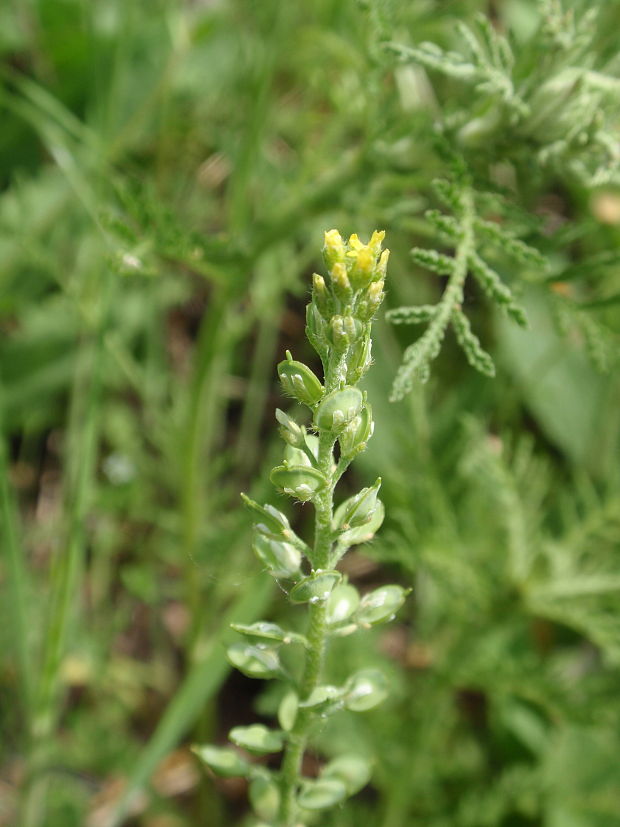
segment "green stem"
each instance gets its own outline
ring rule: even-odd
[[[314,546],[312,559],[314,570],[328,568],[333,541],[332,529],[333,507],[333,493],[336,482],[336,475],[332,468],[335,439],[331,433],[323,431],[319,434],[318,466],[329,482],[325,490],[315,501],[315,525]],[[285,750],[281,769],[282,791],[279,827],[293,827],[297,824],[295,796],[300,777],[303,756],[314,717],[310,709],[300,708]],[[306,650],[304,671],[300,688],[300,701],[306,700],[319,683],[324,659],[327,639],[325,601],[309,605],[309,628],[307,633],[308,645]],[[326,374],[325,383],[327,393],[338,386],[339,365],[331,361]]]

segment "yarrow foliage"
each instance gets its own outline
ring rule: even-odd
[[[528,245],[497,223],[483,219],[477,214],[475,193],[467,180],[462,178],[456,182],[440,180],[434,182],[437,194],[454,215],[448,215],[436,210],[427,211],[426,216],[442,239],[454,247],[454,255],[447,255],[432,249],[415,248],[410,252],[415,263],[442,276],[449,276],[440,301],[435,305],[394,308],[385,315],[394,324],[428,324],[425,333],[406,349],[392,389],[392,400],[402,399],[411,389],[415,381],[427,382],[432,360],[438,355],[448,327],[452,327],[458,342],[471,366],[488,376],[494,376],[495,369],[492,359],[482,346],[462,308],[465,282],[469,273],[489,298],[520,326],[526,326],[527,322],[524,310],[517,304],[509,287],[481,255],[480,251],[484,244],[490,244],[499,248],[508,256],[525,266],[541,268],[545,266],[545,259],[536,249]]]
[[[302,778],[301,763],[309,737],[319,721],[339,710],[364,711],[378,705],[387,695],[386,678],[377,669],[364,669],[350,676],[341,686],[322,683],[322,666],[329,637],[346,635],[390,620],[403,603],[408,592],[398,585],[384,586],[362,596],[335,567],[350,547],[371,539],[383,522],[384,508],[378,497],[381,479],[345,500],[334,510],[334,488],[353,459],[365,448],[374,428],[370,403],[356,385],[371,365],[371,322],[382,300],[389,251],[381,249],[384,233],[375,231],[367,245],[353,234],[346,243],[337,230],[326,231],[323,252],[327,274],[313,276],[312,298],[307,308],[307,337],[323,361],[323,380],[288,352],[277,368],[283,392],[311,410],[312,420],[309,430],[280,409],[275,414],[285,446],[283,462],[271,471],[271,481],[281,493],[315,506],[314,542],[307,544],[293,531],[286,516],[272,505],[261,505],[242,494],[255,519],[253,548],[262,565],[283,587],[290,603],[308,606],[308,626],[304,635],[265,621],[233,627],[243,638],[228,649],[229,661],[247,677],[282,680],[287,685],[278,710],[278,730],[259,725],[232,728],[228,740],[250,754],[284,753],[279,770],[274,771],[252,761],[232,747],[202,746],[194,750],[216,774],[245,777],[250,781],[249,797],[258,818],[275,827],[291,827],[309,822],[315,812],[336,805],[363,787],[370,778],[370,765],[357,754],[344,754],[324,765],[317,778]],[[298,676],[285,666],[287,647],[298,646],[304,651],[304,668]]]

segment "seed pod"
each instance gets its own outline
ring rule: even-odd
[[[308,466],[284,464],[273,469],[270,476],[271,482],[285,493],[304,502],[313,498],[315,494],[325,487],[326,481],[322,474],[317,470]]]
[[[317,570],[307,577],[298,582],[288,595],[292,603],[302,603],[306,602],[315,603],[326,601],[335,585],[343,578],[339,571],[321,571]]]
[[[277,539],[288,539],[295,536],[285,515],[274,507],[268,504],[263,507],[243,493],[241,493],[241,497],[244,503],[253,514],[261,520],[260,526],[263,533]]]
[[[355,587],[347,583],[343,583],[335,587],[331,593],[328,600],[326,610],[326,619],[329,626],[338,626],[342,624],[355,612],[359,605],[360,601],[359,593]]]
[[[341,390],[334,391],[326,396],[318,407],[315,416],[315,424],[317,428],[337,433],[341,432],[348,423],[358,415],[362,408],[364,401],[363,395],[359,389],[354,387],[346,387]]]
[[[381,484],[381,480],[379,477],[373,486],[362,489],[358,494],[345,501],[341,510],[339,528],[344,531],[362,526],[370,522],[374,515],[377,504],[377,497]]]
[[[284,393],[296,399],[303,404],[313,408],[322,398],[324,390],[320,382],[312,370],[302,363],[292,360],[291,354],[287,350],[287,359],[279,363],[277,370]]]
[[[225,777],[230,777],[249,776],[251,769],[251,765],[235,750],[229,747],[220,747],[209,745],[203,746],[193,746],[192,751],[214,772],[218,775]]]
[[[362,409],[362,410],[343,430],[338,439],[342,456],[347,459],[352,459],[366,448],[367,441],[372,435],[374,428],[374,423],[372,419],[372,411],[368,402]]]
[[[381,671],[375,669],[366,669],[358,672],[350,678],[346,685],[347,693],[344,699],[346,708],[352,711],[365,711],[378,705],[387,697],[389,689],[387,680]]]
[[[253,544],[253,551],[272,576],[278,579],[283,578],[295,579],[300,576],[301,556],[300,551],[289,543],[272,539],[259,530],[254,533]]]
[[[297,448],[302,448],[305,443],[305,428],[301,426],[280,409],[276,409],[275,414],[277,420],[280,424],[279,432],[284,441],[290,445]]]
[[[367,594],[363,597],[356,613],[355,620],[363,626],[369,626],[389,621],[403,604],[410,590],[405,589],[398,585],[386,585]]]

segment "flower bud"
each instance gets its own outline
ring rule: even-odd
[[[318,403],[323,395],[323,388],[317,377],[307,366],[300,362],[292,360],[291,354],[287,350],[287,360],[280,362],[277,369],[280,380],[284,393],[296,399],[303,404],[312,407]]]
[[[331,315],[331,304],[329,295],[325,281],[321,275],[314,273],[313,276],[313,300],[314,304],[324,319],[328,319]]]
[[[372,413],[370,405],[367,403],[356,417],[354,417],[351,421],[343,430],[338,439],[342,456],[347,459],[352,459],[366,448],[367,441],[372,435],[374,428],[374,423],[372,419]]]
[[[365,296],[359,304],[357,308],[356,315],[361,321],[368,322],[372,319],[384,298],[383,287],[384,281],[381,279],[370,284],[366,292]]]
[[[362,246],[359,250],[353,251],[348,254],[353,259],[350,271],[350,280],[355,290],[363,289],[368,286],[372,280],[375,267],[375,258],[371,250],[366,246]]]
[[[357,341],[363,335],[363,324],[357,319],[350,315],[344,316],[337,315],[332,317],[329,332],[329,339],[337,350],[344,350],[349,346]]]
[[[384,280],[386,275],[387,269],[388,260],[390,255],[390,250],[386,248],[381,254],[377,265],[375,278]]]
[[[280,424],[279,432],[284,441],[290,445],[297,448],[302,448],[305,443],[305,439],[306,429],[298,424],[282,410],[276,408],[275,415],[277,420]]]
[[[285,464],[273,468],[270,477],[271,482],[284,493],[296,498],[303,502],[310,500],[326,485],[326,481],[322,474],[316,469],[306,466]]]
[[[312,302],[306,306],[306,333],[307,337],[317,352],[320,354],[328,347],[328,325],[315,304]]]
[[[336,296],[344,302],[350,301],[353,294],[346,267],[344,263],[338,262],[333,267],[330,272],[332,283],[333,291]]]
[[[371,340],[369,335],[364,335],[354,345],[348,355],[347,360],[347,375],[346,379],[348,384],[355,385],[359,381],[369,368],[372,360],[371,353]]]
[[[335,391],[327,395],[320,404],[315,415],[315,424],[318,429],[322,429],[336,433],[340,432],[348,423],[358,415],[362,408],[364,399],[360,389],[353,387],[345,387],[344,389]]]
[[[345,258],[346,250],[343,240],[340,234],[335,228],[325,232],[324,239],[323,256],[328,269],[330,271],[337,262],[344,262]]]

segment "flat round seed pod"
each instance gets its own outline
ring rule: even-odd
[[[322,571],[314,573],[300,581],[291,589],[289,596],[290,600],[295,603],[302,603],[306,602],[315,603],[327,600],[332,591],[333,587],[341,580],[342,576],[339,571]]]
[[[318,403],[322,397],[324,390],[319,380],[310,368],[301,362],[286,359],[278,364],[277,371],[284,393],[296,399],[303,404],[312,407]]]
[[[302,501],[308,501],[326,486],[326,481],[322,474],[317,470],[308,466],[294,465],[282,465],[274,468],[271,473],[270,480],[274,485],[285,493]]]
[[[317,428],[337,433],[341,432],[349,422],[359,414],[363,405],[363,394],[357,387],[346,387],[341,390],[334,391],[326,396],[318,407],[315,416],[315,424]]]

